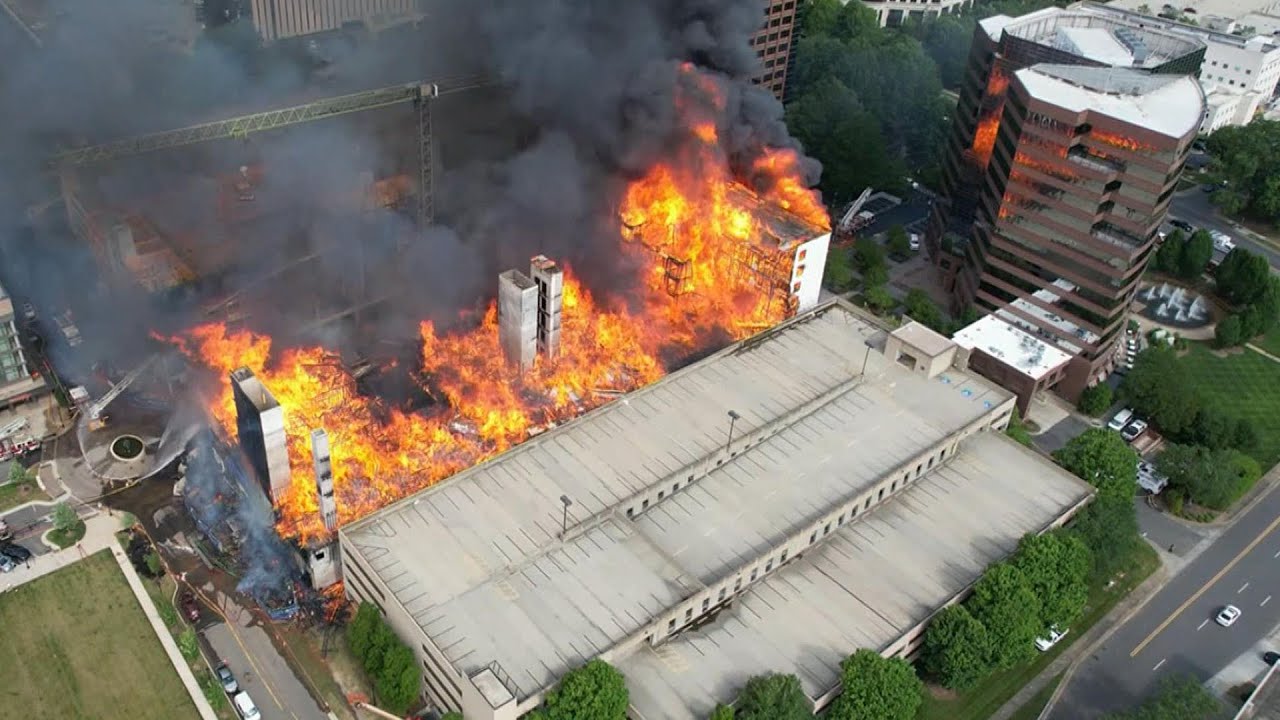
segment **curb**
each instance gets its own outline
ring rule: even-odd
[[[1158,569],[1131,593],[1141,591],[1143,587],[1151,583],[1144,596],[1120,618],[1102,633],[1097,639],[1085,646],[1062,674],[1062,679],[1036,720],[1047,720],[1069,684],[1074,674],[1085,659],[1090,656],[1120,628],[1145,607],[1174,576],[1168,573],[1166,566],[1162,563]]]

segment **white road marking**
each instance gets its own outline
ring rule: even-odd
[[[1239,594],[1243,592],[1249,586],[1249,582],[1245,582],[1240,588],[1237,592],[1237,594]]]
[[[1273,559],[1276,558],[1280,558],[1280,551],[1276,551],[1278,552],[1273,555]]]
[[[1197,632],[1198,631],[1207,625],[1209,619],[1205,619],[1197,628]]]
[[[1269,595],[1261,601],[1260,606],[1264,606],[1268,603],[1272,596]]]
[[[1166,661],[1167,660],[1163,659],[1157,663],[1153,668],[1153,672],[1158,671],[1158,670]]]

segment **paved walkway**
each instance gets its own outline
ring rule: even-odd
[[[83,540],[74,547],[33,557],[28,564],[0,577],[4,591],[61,569],[104,549],[109,550],[117,562],[138,602],[165,650],[203,720],[217,720],[217,716],[206,699],[188,664],[165,625],[138,575],[114,535],[120,528],[119,516],[96,513],[86,520],[86,532]]]

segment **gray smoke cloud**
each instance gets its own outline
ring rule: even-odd
[[[0,243],[7,282],[53,306],[96,291],[82,325],[102,327],[125,353],[149,330],[175,331],[200,319],[203,302],[241,291],[253,325],[278,337],[349,346],[412,339],[422,318],[447,323],[493,296],[496,274],[541,252],[574,265],[597,296],[625,300],[637,274],[620,259],[616,209],[626,183],[695,140],[677,104],[719,98],[715,119],[727,161],[744,176],[764,147],[799,147],[786,131],[781,103],[748,81],[759,63],[748,41],[763,19],[764,0],[641,0],[607,4],[592,0],[479,0],[463,4],[426,0],[427,23],[342,47],[320,81],[296,41],[256,52],[250,27],[223,28],[218,39],[198,35],[190,52],[174,52],[187,41],[181,7],[164,0],[52,0],[56,11],[42,52],[8,45],[0,83],[0,153]],[[398,211],[361,207],[369,179],[417,175],[413,120],[406,108],[364,113],[239,140],[227,140],[102,164],[78,174],[110,212],[141,214],[200,274],[193,291],[165,299],[100,286],[98,263],[51,213],[45,232],[57,241],[18,242],[26,206],[57,193],[56,182],[40,170],[55,147],[104,140],[399,82],[477,74],[497,80],[496,86],[441,98],[435,103],[437,226],[420,232],[412,224],[412,198]],[[243,165],[263,170],[252,201],[226,200],[228,181]],[[318,324],[356,304],[391,298],[359,317]],[[807,179],[816,181],[820,167],[806,160]]]

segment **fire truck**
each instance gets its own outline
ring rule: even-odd
[[[0,428],[0,461],[8,460],[21,457],[40,448],[41,444],[39,440],[30,436],[28,422],[24,417],[12,421]]]

